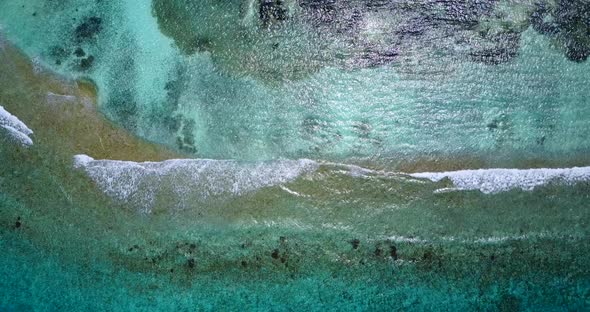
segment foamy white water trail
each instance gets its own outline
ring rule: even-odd
[[[237,196],[266,187],[284,184],[292,181],[303,174],[314,172],[318,169],[321,163],[306,159],[294,160],[282,160],[263,162],[243,162],[231,160],[189,159],[176,159],[159,162],[140,162],[109,160],[97,160],[85,155],[76,155],[74,159],[74,167],[81,169],[109,196],[125,203],[130,203],[146,212],[150,211],[159,198],[169,198],[165,205],[181,208],[193,202],[199,202],[211,197],[222,196]],[[552,182],[570,184],[590,180],[590,166],[558,169],[487,169],[415,173],[407,175],[414,178],[425,179],[437,182],[445,178],[449,178],[454,186],[438,190],[438,192],[468,190],[478,190],[487,194],[503,192],[515,189],[530,191],[537,187]],[[352,176],[361,176],[366,172],[379,173],[354,166],[341,165],[334,170],[348,170]],[[304,196],[285,187],[281,186],[290,195]],[[391,173],[381,173],[390,176]]]
[[[576,167],[572,168],[548,169],[491,169],[465,170],[446,172],[430,172],[409,174],[416,178],[425,178],[437,182],[445,178],[449,178],[452,182],[454,187],[440,190],[440,191],[455,190],[479,190],[484,193],[490,194],[508,191],[514,189],[519,189],[530,191],[536,187],[544,185],[550,182],[556,182],[570,184],[590,180],[590,167]]]
[[[156,202],[158,197],[168,195],[173,196],[173,201],[166,204],[181,208],[191,201],[198,201],[217,196],[240,195],[265,187],[277,185],[291,181],[303,174],[315,171],[320,166],[315,162],[307,159],[297,160],[282,160],[251,163],[228,160],[188,159],[177,159],[160,162],[140,162],[108,160],[97,160],[85,155],[76,155],[74,159],[74,167],[83,169],[94,182],[107,194],[112,198],[137,205],[145,212],[149,212]]]
[[[34,144],[30,136],[33,132],[28,126],[16,117],[4,109],[3,106],[0,106],[0,128],[6,132],[8,136],[9,136],[20,144],[24,146],[30,146]]]

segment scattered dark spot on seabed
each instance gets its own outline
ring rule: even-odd
[[[80,68],[83,70],[89,70],[92,66],[94,62],[94,56],[90,55],[88,57],[80,60]]]
[[[85,56],[86,54],[84,50],[82,48],[78,47],[74,52],[74,54],[75,56],[80,58]]]
[[[377,246],[374,251],[374,255],[377,257],[381,257],[383,254],[383,249],[379,246]]]
[[[98,17],[93,16],[86,19],[80,25],[75,28],[74,34],[76,41],[80,42],[89,40],[95,38],[99,33],[102,29],[102,19]]]
[[[188,267],[192,269],[193,268],[195,267],[195,260],[191,258],[192,259],[188,259],[187,262]]]
[[[390,247],[390,256],[393,260],[397,260],[398,259],[397,248],[396,246],[392,245]]]

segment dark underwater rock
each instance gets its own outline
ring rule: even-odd
[[[78,47],[74,52],[74,54],[75,56],[80,58],[85,56],[86,54],[84,50],[82,48]]]
[[[187,262],[187,266],[191,269],[193,269],[194,268],[196,264],[194,259],[192,258],[190,259],[188,259]]]
[[[566,46],[566,52],[565,54],[568,59],[572,61],[579,62],[583,62],[587,60],[590,55],[590,46],[587,46],[582,44],[572,43],[568,43]]]
[[[583,62],[587,60],[590,55],[590,2],[585,0],[560,0],[554,8],[545,3],[538,3],[530,18],[532,26],[536,31],[553,39],[562,46],[566,57],[570,60],[576,62]]]
[[[265,27],[267,27],[273,24],[284,21],[288,18],[288,14],[287,10],[284,5],[284,0],[261,0],[259,8],[259,17]]]
[[[391,245],[390,248],[390,256],[393,260],[397,260],[398,259],[397,248],[395,245]]]
[[[381,257],[383,254],[383,248],[382,250],[381,246],[377,246],[374,251],[374,255],[377,257]]]
[[[85,71],[90,69],[91,68],[93,64],[95,59],[94,56],[90,55],[88,57],[81,60],[80,61],[80,68]]]
[[[279,259],[279,251],[280,250],[276,249],[272,251],[271,256],[274,259]]]
[[[493,65],[509,62],[518,55],[522,33],[531,25],[538,31],[553,38],[560,43],[566,56],[571,60],[581,62],[590,57],[590,43],[588,36],[590,2],[581,0],[571,1],[528,3],[491,0],[468,1],[456,0],[267,0],[241,1],[219,4],[211,0],[211,5],[194,0],[172,1],[154,0],[154,12],[163,33],[173,38],[184,53],[190,54],[205,51],[209,52],[217,65],[224,70],[250,76],[274,83],[306,77],[324,67],[336,67],[351,70],[392,65],[413,72],[421,71],[411,62],[420,59],[427,72],[438,71],[432,66],[440,66],[442,70],[447,70],[444,65],[448,61],[468,61]],[[530,15],[529,19],[514,20],[506,11],[524,10],[524,15]],[[198,15],[212,19],[209,24],[198,24],[189,17]],[[234,13],[225,16],[218,16],[221,9]],[[210,36],[223,26],[224,32],[219,36]]]
[[[102,19],[98,17],[92,17],[88,18],[78,26],[76,28],[74,33],[76,41],[80,42],[92,39],[102,30]]]

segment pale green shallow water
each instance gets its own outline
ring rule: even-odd
[[[577,63],[566,59],[559,42],[528,27],[533,4],[512,5],[513,14],[501,19],[511,31],[522,32],[517,48],[519,57],[495,66],[470,61],[465,52],[487,44],[476,36],[489,27],[490,33],[499,32],[495,17],[485,17],[475,29],[463,30],[440,26],[420,37],[410,37],[391,47],[400,54],[399,60],[374,68],[334,63],[329,56],[320,58],[307,44],[314,44],[315,37],[299,35],[292,22],[274,32],[241,25],[239,0],[216,6],[197,0],[187,12],[192,18],[181,15],[161,19],[161,23],[171,23],[178,33],[207,37],[225,53],[208,51],[187,55],[175,48],[173,41],[159,32],[150,1],[125,1],[89,3],[36,1],[3,1],[1,15],[5,34],[31,56],[64,74],[91,78],[98,85],[103,112],[140,136],[208,158],[259,159],[317,157],[341,160],[353,157],[388,159],[433,154],[455,155],[474,154],[508,158],[520,155],[531,157],[541,153],[546,157],[567,157],[578,150],[581,155],[588,150],[588,119],[577,117],[588,115],[587,62]],[[91,37],[77,38],[76,29],[91,17],[100,19],[99,32]],[[316,64],[303,78],[284,80],[279,73],[307,70],[306,64]],[[394,12],[386,11],[382,22],[396,25]],[[87,69],[81,69],[80,64],[90,54],[95,59]],[[278,52],[267,47],[276,41],[287,45],[284,52],[279,44]],[[416,5],[409,12],[441,11]],[[371,29],[394,38],[393,30]],[[80,58],[73,54],[80,46],[87,56]],[[329,46],[322,49],[328,53],[341,48]],[[454,30],[449,39],[435,39],[441,36]],[[249,63],[251,49],[259,56]],[[244,63],[243,68],[233,69],[233,62]],[[200,33],[218,32],[218,38]],[[293,35],[300,39],[290,44]]]
[[[168,147],[202,162],[174,171],[178,162],[164,170],[157,164],[98,162],[75,164],[74,155],[59,148],[66,138],[57,137],[24,147],[0,132],[0,311],[191,311],[200,310],[321,311],[462,310],[503,311],[580,311],[590,309],[589,177],[570,183],[564,175],[529,190],[513,187],[489,194],[474,190],[439,191],[456,186],[448,178],[437,183],[398,172],[424,159],[442,168],[571,166],[588,166],[590,123],[590,62],[589,5],[584,1],[546,1],[546,13],[530,1],[483,1],[468,10],[464,1],[334,1],[290,1],[262,12],[257,1],[36,1],[0,0],[0,32],[39,66],[66,77],[90,79],[97,85],[100,112],[135,135]],[[509,179],[501,176],[480,187],[498,189]],[[20,90],[0,91],[0,105]],[[347,165],[352,163],[383,170],[367,171]],[[0,81],[10,81],[12,72],[0,72]],[[534,20],[540,13],[543,23]]]

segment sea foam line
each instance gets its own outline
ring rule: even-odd
[[[586,239],[586,235],[576,234],[571,234],[547,232],[532,232],[530,233],[517,235],[491,236],[475,237],[471,238],[450,236],[436,237],[431,239],[427,239],[418,237],[410,236],[409,237],[396,235],[382,237],[381,239],[393,242],[400,243],[432,244],[435,243],[450,243],[471,244],[492,245],[515,241],[547,239],[552,240],[577,241]]]
[[[108,195],[115,199],[134,204],[146,212],[150,212],[159,195],[173,196],[175,202],[168,205],[184,207],[189,204],[215,196],[230,196],[241,195],[265,187],[278,185],[292,181],[303,174],[315,171],[320,165],[316,162],[307,159],[295,160],[281,160],[249,163],[230,160],[190,159],[176,159],[159,162],[140,162],[109,160],[96,160],[86,155],[76,155],[74,159],[74,167],[84,170],[89,177]]]
[[[545,168],[537,169],[492,169],[464,170],[445,172],[429,172],[408,174],[412,177],[428,179],[434,182],[438,182],[445,178],[451,179],[454,187],[442,189],[439,191],[460,190],[479,190],[484,193],[490,194],[508,191],[512,189],[519,189],[531,191],[536,187],[544,185],[550,182],[558,182],[567,184],[571,184],[590,180],[590,167],[576,167],[570,168],[549,169]]]
[[[154,205],[158,196],[164,194],[175,199],[170,205],[183,207],[197,201],[206,199],[212,196],[226,196],[241,195],[265,187],[278,185],[284,191],[292,195],[308,197],[283,185],[294,180],[302,174],[314,172],[322,165],[334,166],[335,164],[318,162],[307,159],[295,160],[282,160],[263,162],[242,162],[231,160],[189,159],[176,159],[159,162],[139,162],[110,160],[97,160],[85,155],[76,155],[74,159],[74,166],[81,169],[108,195],[114,199],[133,204],[149,212]],[[437,192],[469,190],[479,190],[484,193],[491,194],[517,189],[530,191],[539,186],[552,182],[571,184],[590,180],[590,167],[580,167],[556,169],[488,169],[414,173],[410,174],[374,171],[355,166],[340,164],[334,168],[337,172],[343,170],[355,177],[375,174],[390,177],[409,177],[417,179],[425,179],[436,182],[448,177],[453,186],[437,190]]]
[[[29,146],[33,145],[33,141],[30,137],[34,132],[24,123],[15,116],[5,110],[3,106],[0,106],[0,128],[4,129],[12,139],[16,140],[19,143],[24,146]]]
[[[338,170],[345,170],[350,176],[357,177],[366,177],[374,175],[385,177],[398,177],[402,176],[429,180],[433,182],[438,182],[446,178],[452,182],[453,186],[442,188],[435,191],[441,193],[453,191],[474,190],[478,190],[487,194],[492,194],[509,191],[513,189],[519,189],[527,191],[532,191],[536,187],[544,185],[551,182],[558,182],[564,184],[572,184],[586,181],[590,181],[590,167],[556,168],[511,169],[498,168],[434,172],[408,173],[371,170],[354,165],[350,165],[327,162],[321,164],[331,166]]]

